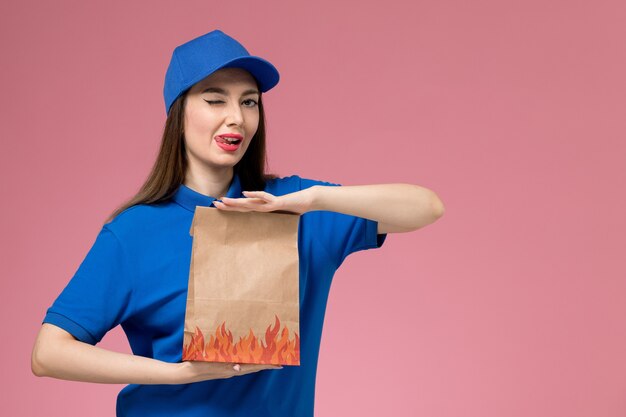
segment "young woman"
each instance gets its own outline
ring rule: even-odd
[[[324,314],[332,277],[347,255],[357,251],[381,247],[388,233],[413,231],[435,221],[443,212],[443,204],[433,191],[412,184],[388,184],[349,186],[292,176],[279,177],[265,173],[265,128],[262,95],[279,82],[277,68],[264,59],[250,55],[239,42],[218,29],[176,47],[166,74],[164,92],[167,117],[158,158],[147,180],[136,196],[116,210],[103,226],[78,270],[46,313],[32,353],[32,368],[34,375],[89,382],[129,384],[117,396],[117,416],[313,416],[315,377]],[[300,214],[298,237],[300,268],[300,366],[284,366],[182,361],[183,330],[192,241],[189,231],[196,206],[209,206],[226,211],[285,211]],[[133,354],[113,352],[95,346],[108,331],[120,324],[128,337]]]

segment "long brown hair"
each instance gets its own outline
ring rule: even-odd
[[[182,95],[172,104],[165,123],[159,153],[148,177],[136,195],[115,209],[106,220],[105,224],[111,221],[119,214],[130,207],[141,204],[155,204],[169,199],[184,181],[188,163],[183,134],[184,110],[188,91]],[[267,164],[266,147],[265,114],[260,93],[258,102],[259,110],[259,125],[243,157],[234,167],[234,173],[239,175],[243,190],[263,190],[267,181],[278,177],[277,175],[266,173],[265,169]]]

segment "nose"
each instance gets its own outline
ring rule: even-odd
[[[232,100],[227,110],[226,121],[227,125],[231,125],[233,124],[241,126],[243,123],[243,113],[239,105],[236,100]]]

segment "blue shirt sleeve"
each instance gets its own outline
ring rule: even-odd
[[[98,235],[94,243],[72,278],[47,311],[42,323],[51,323],[67,331],[79,340],[94,345],[100,341],[108,331],[128,318],[131,312],[132,276],[128,254],[118,238],[111,229],[104,225]]]
[[[348,255],[355,252],[368,249],[381,248],[388,234],[377,234],[378,221],[331,211],[315,211],[306,213],[312,232],[318,242],[325,246],[331,256],[335,258],[336,266],[340,266]],[[300,178],[300,191],[315,185],[330,186],[342,186],[340,184],[305,178]]]

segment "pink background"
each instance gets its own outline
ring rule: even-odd
[[[625,266],[626,94],[626,9],[623,1],[395,1],[374,2],[325,0],[313,2],[106,1],[3,2],[1,15],[3,150],[0,154],[4,203],[2,210],[2,369],[4,374],[2,416],[112,416],[120,385],[93,384],[34,377],[30,369],[30,351],[46,310],[68,281],[90,247],[106,215],[138,189],[153,164],[165,118],[161,84],[174,46],[218,27],[241,41],[251,52],[272,61],[282,74],[280,84],[266,95],[270,169],[282,176],[293,174],[350,185],[399,182],[416,184],[435,190],[445,203],[446,213],[437,223],[412,233],[390,234],[384,248],[352,254],[337,272],[328,304],[317,379],[316,416],[426,416],[431,417],[626,416],[626,270]],[[116,327],[98,346],[130,353],[124,334]],[[371,342],[368,349],[352,352],[350,341],[363,336]]]

